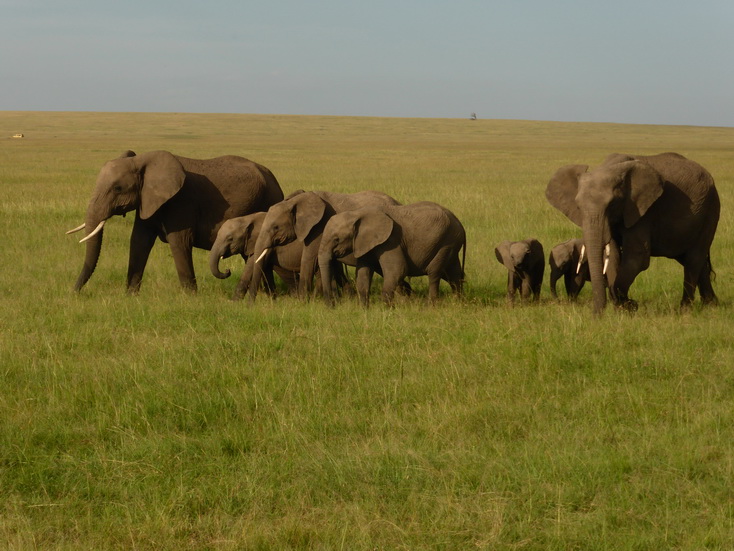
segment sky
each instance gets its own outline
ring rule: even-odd
[[[716,126],[734,126],[734,3],[730,0],[445,0],[197,0],[125,0],[0,0],[0,110],[236,113],[447,118],[510,119]]]

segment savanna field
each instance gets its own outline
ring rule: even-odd
[[[399,119],[234,115],[0,112],[0,301],[0,547],[13,550],[466,549],[591,550],[734,549],[734,128],[717,128],[448,119]],[[140,152],[161,149],[197,159],[237,153],[271,168],[286,194],[298,189],[352,192],[368,189],[381,190],[406,203],[429,199],[450,208],[467,227],[466,296],[455,299],[444,282],[439,304],[427,305],[425,278],[413,278],[414,295],[387,309],[379,300],[380,277],[376,276],[369,310],[346,298],[332,310],[317,300],[259,296],[255,305],[229,300],[244,262],[236,257],[221,262],[238,276],[222,281],[209,274],[206,251],[194,251],[199,293],[182,292],[167,244],[154,246],[138,296],[125,295],[128,245],[134,214],[108,221],[99,266],[80,294],[72,290],[84,258],[84,246],[63,232],[82,223],[96,176],[104,162],[129,149]],[[539,304],[506,305],[506,271],[493,254],[500,241],[537,237],[546,249],[581,232],[545,200],[545,186],[556,169],[566,164],[599,164],[610,152],[651,154],[674,150],[704,165],[715,178],[723,211],[711,252],[720,306],[679,312],[683,269],[671,259],[654,259],[629,290],[640,306],[634,315],[608,307],[600,319],[592,315],[588,283],[576,304],[551,300],[547,273]]]

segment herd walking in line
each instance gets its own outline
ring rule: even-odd
[[[404,205],[381,191],[364,191],[350,194],[299,190],[285,197],[278,181],[268,168],[236,155],[205,160],[189,159],[162,150],[139,154],[129,151],[102,166],[82,225],[66,233],[85,230],[86,255],[74,289],[80,291],[93,274],[101,253],[104,225],[110,217],[136,211],[129,249],[127,291],[138,292],[149,255],[156,239],[169,243],[181,286],[196,291],[192,248],[210,250],[210,270],[220,280],[231,274],[220,270],[220,259],[240,254],[246,263],[232,298],[254,301],[261,287],[271,295],[275,290],[275,273],[292,292],[303,298],[318,290],[331,305],[337,293],[350,286],[346,266],[354,267],[356,292],[361,302],[367,306],[374,272],[383,278],[382,299],[391,305],[395,293],[411,294],[408,278],[427,275],[429,301],[438,299],[440,279],[446,281],[457,295],[463,291],[467,233],[458,218],[446,207],[427,201]],[[673,258],[684,267],[682,308],[691,304],[697,288],[703,304],[716,304],[710,250],[719,219],[720,203],[712,176],[702,166],[674,152],[650,156],[611,154],[600,166],[574,165],[560,167],[550,179],[545,192],[549,202],[582,229],[583,239],[570,239],[551,248],[548,259],[552,296],[557,297],[556,282],[563,277],[567,297],[575,300],[586,281],[591,282],[594,312],[601,313],[609,299],[618,307],[634,310],[638,304],[627,296],[632,283],[654,256]],[[495,248],[496,259],[508,269],[507,296],[511,302],[519,290],[522,299],[538,299],[547,261],[542,244],[536,238],[503,242]]]

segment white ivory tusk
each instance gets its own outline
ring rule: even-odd
[[[66,236],[67,235],[78,232],[85,228],[85,224],[84,223],[79,226],[73,229],[66,232]]]
[[[260,262],[267,253],[269,249],[267,248],[265,248],[258,258],[257,258],[255,262],[256,264]]]
[[[82,243],[88,240],[94,236],[102,230],[104,225],[106,221],[102,220],[98,225],[92,232],[78,242]]]
[[[603,275],[606,275],[607,270],[609,262],[609,258],[607,255],[604,260],[603,271]]]
[[[576,271],[577,275],[580,272],[581,266],[583,262],[585,254],[585,245],[582,245],[580,256]]]

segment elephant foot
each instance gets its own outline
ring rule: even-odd
[[[636,312],[638,309],[638,305],[637,301],[630,299],[626,299],[617,304],[617,307],[622,310],[628,312]]]

